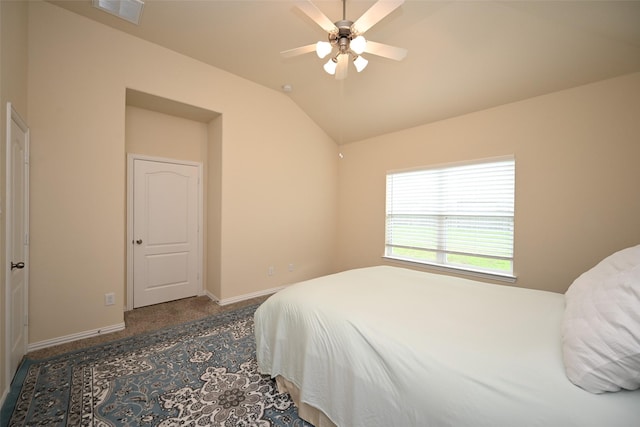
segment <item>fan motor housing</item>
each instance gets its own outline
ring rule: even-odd
[[[338,33],[329,33],[329,40],[332,44],[337,46],[341,53],[346,53],[349,49],[349,45],[355,34],[353,34],[351,28],[353,24],[353,21],[345,20],[341,20],[334,23],[334,24],[338,29]]]

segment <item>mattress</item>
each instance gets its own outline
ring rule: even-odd
[[[255,313],[255,329],[259,370],[264,374],[285,379],[296,389],[298,401],[319,410],[338,426],[349,427],[398,426],[637,426],[640,419],[640,390],[595,395],[580,389],[567,379],[562,361],[560,328],[564,307],[564,295],[487,283],[387,266],[351,270],[295,284],[270,297]]]

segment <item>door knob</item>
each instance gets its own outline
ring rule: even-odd
[[[23,269],[25,266],[24,262],[20,262],[16,263],[11,262],[11,270],[18,269]]]
[[[143,239],[137,239],[136,242],[136,244],[141,245],[143,241],[141,240]]]

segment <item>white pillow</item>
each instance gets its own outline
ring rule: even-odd
[[[575,384],[592,393],[614,392],[622,389],[633,390],[640,388],[640,245],[617,252],[606,258],[590,270],[584,273],[574,281],[565,294],[566,305],[562,327],[564,364],[568,378]]]

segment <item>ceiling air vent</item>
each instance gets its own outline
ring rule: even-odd
[[[144,4],[143,0],[92,0],[94,7],[119,17],[135,24],[139,24],[140,18]]]

